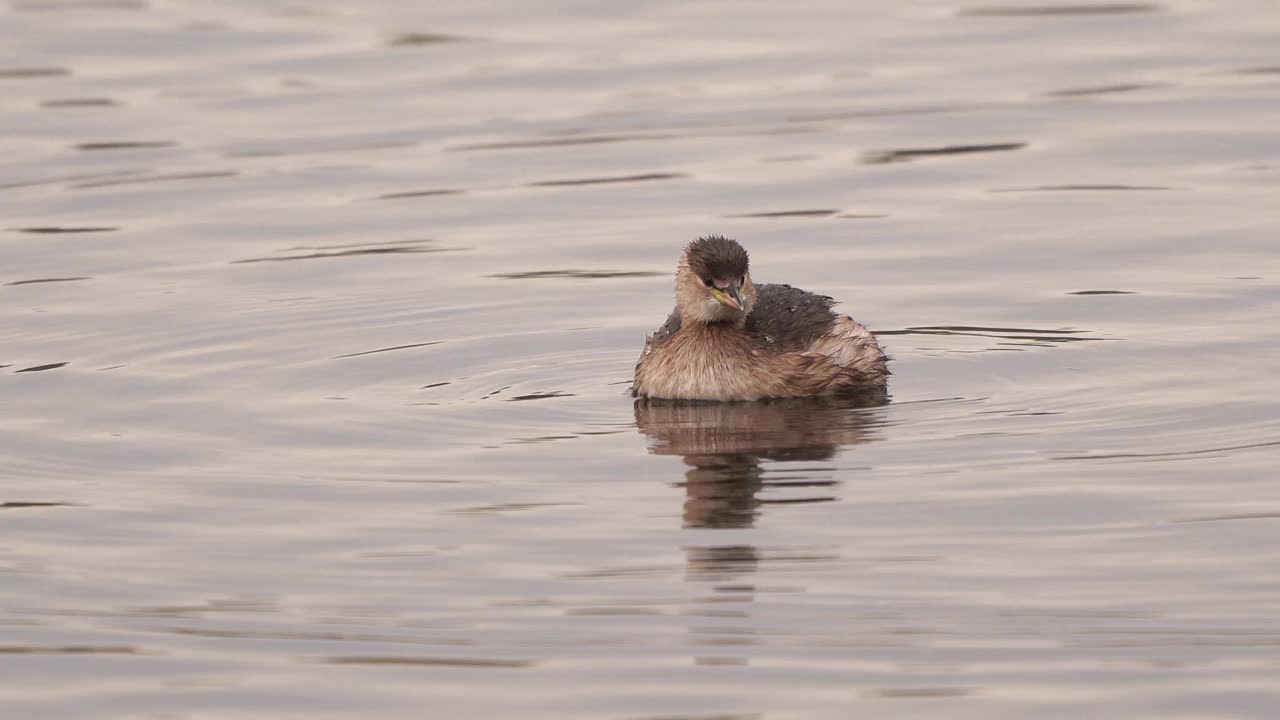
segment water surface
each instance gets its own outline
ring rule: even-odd
[[[1280,527],[1278,357],[1280,353],[1278,12],[1262,0],[1141,3],[607,3],[226,3],[24,0],[0,8],[0,395],[0,704],[15,717],[102,718],[362,717],[681,718],[1271,718],[1280,703]],[[636,354],[671,308],[671,272],[683,242],[706,232],[736,236],[752,251],[754,277],[828,293],[883,337],[895,371],[887,398],[723,406],[634,404],[627,391]]]

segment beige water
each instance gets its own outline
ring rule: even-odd
[[[848,718],[1274,718],[1280,710],[1280,200],[1280,9],[1272,1],[997,4],[979,2],[409,3],[15,0],[0,11],[0,499],[0,716],[16,718],[514,718],[652,720]],[[890,404],[806,403],[686,408],[634,406],[627,390],[637,352],[671,307],[671,271],[683,242],[712,231],[739,238],[752,252],[754,277],[828,293],[880,334],[894,359]]]

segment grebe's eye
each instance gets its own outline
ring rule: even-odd
[[[712,277],[702,277],[702,281],[706,287],[713,287],[714,283]]]

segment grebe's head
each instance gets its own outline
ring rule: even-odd
[[[703,323],[722,322],[743,323],[755,304],[756,292],[750,278],[747,252],[735,241],[721,236],[707,236],[695,240],[687,246],[678,267],[676,279],[676,299],[682,318]]]

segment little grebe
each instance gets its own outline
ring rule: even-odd
[[[667,399],[733,401],[840,394],[884,387],[888,378],[887,359],[873,334],[864,326],[831,310],[836,301],[783,284],[753,285],[749,272],[747,252],[734,240],[710,235],[689,243],[678,265],[675,284],[676,308],[662,326],[649,338],[635,368],[633,395]]]

